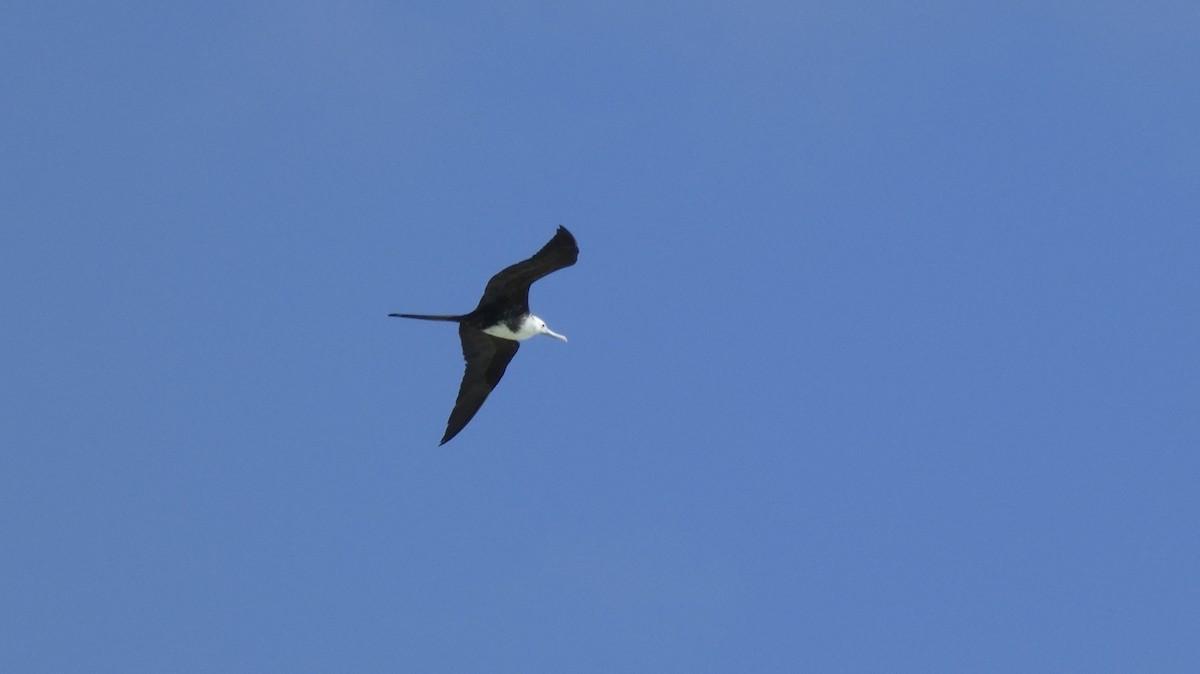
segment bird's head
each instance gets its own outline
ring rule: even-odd
[[[565,343],[568,341],[566,336],[555,332],[549,329],[545,322],[541,319],[536,317],[532,317],[533,325],[538,334],[542,334],[559,339]]]

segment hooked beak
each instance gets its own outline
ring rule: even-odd
[[[565,343],[568,341],[566,336],[561,334],[555,333],[547,327],[541,331],[548,336],[561,340]]]

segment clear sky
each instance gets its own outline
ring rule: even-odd
[[[1095,2],[377,2],[4,2],[0,23],[0,671],[19,672],[1197,672],[1200,667],[1200,17],[1195,1]],[[453,326],[385,318],[390,311],[450,313],[472,309],[490,275],[537,250],[562,223],[579,239],[580,262],[533,287],[532,307],[571,342],[527,341],[492,397],[460,436],[438,449],[463,368]]]

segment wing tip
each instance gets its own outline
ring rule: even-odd
[[[556,245],[563,251],[567,253],[567,258],[570,262],[565,266],[571,266],[577,261],[579,252],[578,246],[575,238],[571,232],[564,226],[559,224],[555,234],[550,243],[546,244],[548,249],[550,245]]]

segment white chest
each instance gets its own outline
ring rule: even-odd
[[[540,334],[543,325],[537,317],[530,316],[526,316],[516,332],[512,331],[507,324],[503,323],[484,329],[485,333],[493,336],[511,340],[522,341]]]

